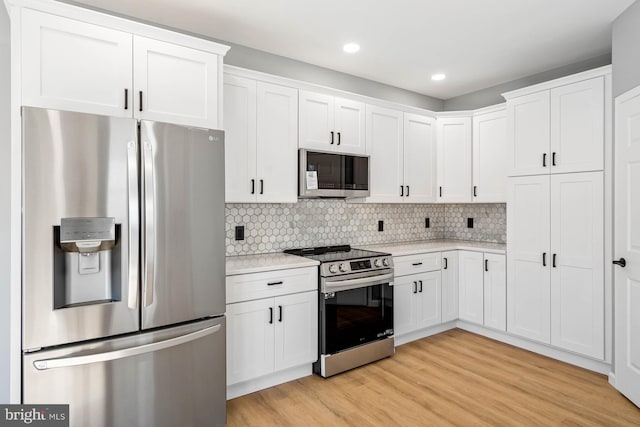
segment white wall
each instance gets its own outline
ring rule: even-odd
[[[9,257],[10,251],[10,66],[9,19],[4,5],[0,4],[0,403],[9,403],[10,349],[10,271]]]
[[[640,85],[640,2],[637,1],[628,8],[614,21],[612,32],[613,96],[615,97],[639,85]]]

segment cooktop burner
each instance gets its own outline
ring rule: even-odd
[[[322,263],[330,262],[351,260],[365,258],[388,255],[390,254],[378,252],[353,248],[348,245],[343,245],[341,246],[329,246],[312,248],[290,249],[283,251],[286,253],[305,257],[316,260]]]

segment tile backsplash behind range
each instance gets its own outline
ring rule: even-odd
[[[449,238],[505,243],[506,239],[506,204],[352,204],[339,200],[328,199],[320,200],[301,200],[295,204],[226,204],[226,256],[276,252],[291,248],[346,244],[356,245]],[[245,226],[244,240],[235,241],[235,226]],[[467,228],[467,218],[474,218],[474,228]],[[378,231],[379,221],[383,221],[383,231]],[[425,218],[429,218],[429,228],[425,228]]]

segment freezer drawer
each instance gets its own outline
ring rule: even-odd
[[[226,356],[225,344],[226,322],[224,316],[214,319],[132,336],[28,354],[23,356],[23,404],[70,404],[70,426],[114,427],[127,426],[223,426],[226,422]]]

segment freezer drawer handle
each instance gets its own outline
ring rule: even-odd
[[[199,339],[217,332],[222,328],[219,324],[201,330],[177,337],[154,343],[118,350],[81,356],[64,358],[37,360],[33,362],[36,369],[42,370],[83,365],[104,362],[144,354],[176,346],[190,342]]]

